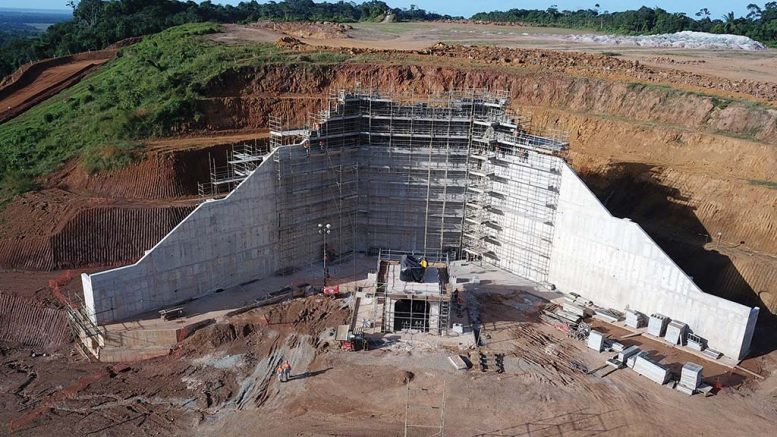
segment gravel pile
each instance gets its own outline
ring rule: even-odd
[[[667,34],[632,36],[610,35],[595,35],[589,34],[564,36],[564,39],[572,41],[613,45],[624,45],[646,47],[705,49],[742,50],[749,51],[767,50],[766,46],[745,36],[687,31]]]

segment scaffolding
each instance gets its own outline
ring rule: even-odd
[[[281,273],[290,272],[298,267],[318,261],[322,253],[326,253],[329,263],[342,262],[352,258],[355,263],[358,203],[359,195],[359,167],[355,156],[358,149],[358,142],[347,140],[343,123],[335,120],[328,120],[322,125],[314,125],[314,129],[289,129],[284,127],[278,117],[271,117],[271,144],[277,173],[276,196],[276,211],[278,215],[278,255],[281,265]],[[332,224],[331,235],[324,236],[317,233],[318,224]]]
[[[380,249],[378,255],[378,270],[376,288],[376,302],[383,305],[381,332],[386,333],[402,331],[417,332],[427,332],[439,335],[446,333],[449,327],[450,317],[450,304],[451,294],[448,286],[449,278],[448,267],[450,258],[448,253],[438,251],[430,252],[410,252]],[[426,259],[429,264],[429,268],[436,268],[438,273],[438,286],[433,291],[426,287],[414,289],[412,282],[405,283],[402,291],[396,290],[396,284],[388,278],[389,270],[399,268],[400,260],[405,255],[410,255],[420,259]]]
[[[547,278],[562,164],[569,142],[559,133],[539,135],[531,129],[531,117],[507,110],[510,102],[507,91],[456,90],[434,95],[389,94],[360,89],[331,91],[323,109],[307,115],[305,127],[291,130],[280,116],[270,116],[270,146],[260,152],[273,152],[277,172],[276,209],[278,216],[278,251],[283,266],[291,268],[316,260],[324,243],[313,237],[317,223],[329,223],[335,228],[324,251],[340,258],[357,252],[378,253],[382,249],[398,249],[426,253],[446,253],[452,257],[484,260],[540,282]],[[257,151],[233,151],[227,160],[226,170],[212,166],[211,187],[232,189],[261,162]]]
[[[257,142],[253,144],[247,143],[233,146],[226,154],[226,158],[223,165],[219,165],[213,157],[209,154],[208,160],[209,164],[209,181],[198,183],[198,196],[203,197],[220,197],[229,194],[259,166],[270,151],[267,144]]]

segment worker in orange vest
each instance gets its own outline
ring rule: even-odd
[[[284,360],[282,366],[284,378],[284,382],[288,382],[290,378],[291,368],[291,366],[288,360]]]
[[[277,366],[276,371],[277,377],[279,382],[284,382],[283,378],[284,376],[284,368],[282,363]]]

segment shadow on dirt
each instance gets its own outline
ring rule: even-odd
[[[705,292],[749,306],[757,306],[761,309],[750,356],[761,356],[777,349],[777,336],[772,335],[777,325],[775,315],[768,312],[767,307],[759,295],[741,275],[729,257],[715,250],[709,250],[704,247],[715,235],[715,230],[706,228],[699,220],[693,207],[687,204],[689,199],[676,188],[664,185],[657,179],[655,166],[638,163],[614,163],[605,173],[583,172],[579,175],[615,217],[628,218],[639,224],[654,240],[696,283]]]
[[[333,367],[330,367],[315,371],[313,371],[305,372],[300,374],[294,375],[289,375],[289,381],[309,378],[310,377],[314,377],[323,374],[332,369],[333,369]]]
[[[548,436],[561,436],[566,435],[572,430],[589,435],[611,434],[615,430],[625,428],[626,423],[616,424],[621,421],[617,414],[617,410],[600,413],[589,413],[586,408],[550,417],[545,417],[505,428],[493,430],[485,433],[476,434],[476,437],[499,436],[533,436],[537,435]]]

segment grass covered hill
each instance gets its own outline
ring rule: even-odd
[[[192,23],[168,29],[121,51],[118,57],[79,83],[2,125],[0,132],[0,202],[15,194],[33,189],[35,177],[50,173],[67,160],[80,156],[88,170],[92,172],[123,165],[135,159],[142,150],[142,140],[149,137],[168,135],[177,125],[199,120],[196,102],[202,97],[206,83],[228,69],[241,66],[258,66],[269,63],[292,62],[328,63],[340,61],[345,56],[326,52],[302,55],[267,44],[247,44],[225,45],[206,39],[204,35],[220,31],[220,25],[212,23]]]

